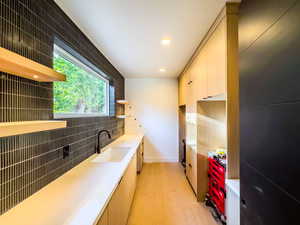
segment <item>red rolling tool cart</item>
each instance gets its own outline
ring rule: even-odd
[[[226,165],[225,164],[226,160],[222,159],[217,156],[213,156],[213,157],[208,158],[209,162],[208,174],[209,180],[209,185],[208,183],[209,190],[207,194],[206,203],[206,205],[211,206],[214,210],[214,214],[215,218],[220,220],[223,224],[226,224],[225,209],[225,200],[226,196],[225,183]]]

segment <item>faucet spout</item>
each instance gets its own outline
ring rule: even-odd
[[[97,140],[96,153],[100,154],[101,152],[100,137],[102,133],[106,133],[109,139],[111,139],[111,135],[109,131],[104,129],[105,130],[102,130],[98,131],[97,136]]]

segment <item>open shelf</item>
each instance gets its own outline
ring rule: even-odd
[[[128,101],[126,100],[117,100],[117,103],[120,104],[125,104],[123,105],[128,104]]]
[[[124,119],[128,116],[124,115],[117,115],[116,117],[120,119]]]
[[[52,120],[45,120],[40,121],[32,121],[12,122],[6,122],[0,123],[0,137],[5,137],[24,134],[37,132],[51,130],[57,129],[64,128],[66,127],[67,123],[66,121]]]
[[[25,78],[41,82],[66,81],[66,76],[46,66],[29,59],[18,54],[3,48],[0,48],[0,71]]]

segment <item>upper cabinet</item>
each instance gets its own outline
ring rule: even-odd
[[[179,105],[184,105],[190,102],[190,103],[216,96],[225,95],[226,89],[226,50],[226,16],[221,19],[212,27],[207,36],[203,41],[182,74],[179,79]]]
[[[179,105],[181,106],[186,104],[186,95],[188,83],[188,79],[186,74],[183,74],[179,77],[178,81],[179,87],[178,85],[179,91]]]
[[[223,19],[211,35],[204,48],[204,51],[206,55],[206,64],[207,86],[207,97],[211,97],[222,94],[225,94],[226,85],[225,81],[226,77],[226,21],[227,20]]]

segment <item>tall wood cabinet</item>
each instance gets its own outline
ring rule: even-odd
[[[199,200],[204,200],[203,193],[206,188],[198,184],[202,183],[198,174],[204,174],[202,170],[206,168],[203,166],[204,158],[199,156],[200,151],[199,142],[199,128],[198,124],[199,116],[197,110],[197,106],[200,101],[207,101],[222,100],[226,102],[227,130],[228,136],[227,140],[228,144],[228,154],[231,158],[228,162],[238,164],[238,109],[239,111],[238,98],[238,41],[237,24],[238,3],[226,3],[226,7],[222,10],[212,26],[178,79],[179,93],[179,106],[185,105],[186,113],[186,155],[187,163],[186,174],[189,181],[197,195]],[[200,157],[202,162],[199,162]]]

